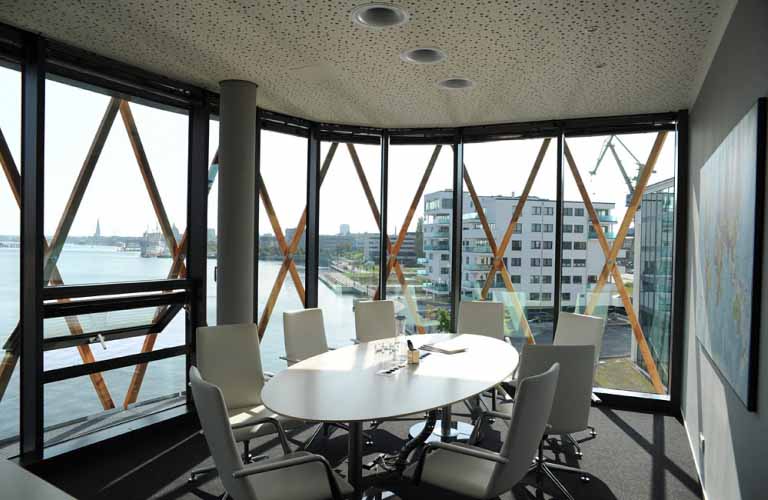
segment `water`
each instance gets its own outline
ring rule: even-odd
[[[172,261],[167,258],[141,258],[137,252],[122,252],[113,247],[74,245],[66,245],[58,263],[65,284],[118,282],[166,278]],[[101,412],[102,408],[88,376],[45,385],[44,408],[46,427]],[[266,371],[276,372],[285,368],[285,362],[279,359],[284,353],[282,311],[303,308],[289,275],[283,286],[261,345],[262,364]],[[0,341],[4,342],[17,323],[19,315],[19,249],[0,248]],[[324,310],[326,335],[330,347],[348,346],[354,335],[353,296],[337,295],[321,282],[319,286],[319,304]],[[183,356],[149,363],[138,401],[183,391],[185,363]],[[148,323],[154,313],[153,309],[107,313],[81,317],[80,322],[87,331]],[[19,389],[18,366],[0,403],[0,439],[18,434]],[[94,357],[98,360],[140,353],[144,337],[108,342],[106,351],[98,343],[91,346]],[[102,373],[115,406],[121,406],[135,368],[129,367]],[[259,313],[263,310],[281,264],[277,261],[259,261]],[[181,345],[185,342],[184,320],[182,311],[157,338],[155,349]],[[45,370],[80,364],[82,360],[76,348],[68,348],[44,353]],[[216,324],[216,284],[213,280],[215,260],[208,259],[207,305],[208,324]],[[67,335],[69,331],[64,319],[45,320],[44,333],[46,337]],[[303,279],[303,268],[298,270]]]

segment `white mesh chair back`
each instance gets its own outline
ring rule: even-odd
[[[553,345],[593,345],[595,348],[595,356],[594,363],[596,367],[599,362],[605,328],[605,319],[600,317],[566,312],[559,312],[557,329]]]
[[[260,356],[258,329],[255,324],[240,324],[236,325],[223,325],[197,328],[197,366],[204,379],[220,388],[223,394],[227,408],[238,408],[250,406],[257,406],[261,404],[261,391],[264,384],[264,376]]]
[[[560,375],[554,402],[549,419],[550,428],[549,433],[554,434],[565,434],[580,431],[587,428],[591,406],[591,397],[593,386],[593,370],[594,346],[590,345],[561,346],[557,345],[525,345],[522,352],[519,371],[519,377],[523,378],[544,371],[554,363],[558,363],[560,367]]]
[[[395,334],[395,310],[393,301],[383,300],[376,301],[360,301],[356,303],[354,309],[355,321],[356,339],[360,342],[366,342],[393,337]]]
[[[190,383],[195,404],[203,432],[220,478],[229,496],[239,500],[256,500],[257,496],[252,486],[248,481],[233,478],[233,473],[242,469],[244,465],[238,452],[230,426],[226,407],[222,391],[215,385],[204,380],[196,367],[192,366],[189,373]]]
[[[481,335],[504,340],[504,313],[503,304],[499,302],[481,301],[461,301],[459,307],[458,326],[457,333],[461,333]]]
[[[536,454],[540,441],[545,433],[547,421],[552,407],[558,380],[559,366],[555,363],[542,373],[520,379],[515,401],[512,407],[510,426],[501,450],[500,454],[509,460],[507,464],[496,464],[488,486],[486,498],[490,498],[512,489],[528,472],[532,459]]]
[[[284,339],[287,362],[288,366],[328,351],[328,347],[324,327],[323,314],[321,309],[317,308],[283,312]]]

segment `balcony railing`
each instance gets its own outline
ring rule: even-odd
[[[491,253],[491,249],[489,245],[485,244],[475,244],[473,245],[467,245],[463,247],[463,252],[478,253]]]
[[[424,246],[424,250],[429,251],[449,251],[450,247],[448,243],[444,243],[425,243]]]
[[[464,264],[462,268],[466,271],[489,271],[491,266],[491,264],[484,264],[473,263],[469,264]]]
[[[423,284],[422,289],[427,292],[440,293],[450,293],[450,287],[448,284],[434,283],[427,282]]]
[[[612,240],[616,238],[616,233],[611,231],[604,231],[604,236],[605,234],[606,239]],[[597,235],[593,228],[592,229],[590,226],[588,235],[589,239],[597,239]]]
[[[616,223],[619,221],[618,220],[615,216],[611,215],[599,215],[598,218],[600,222],[611,223]]]

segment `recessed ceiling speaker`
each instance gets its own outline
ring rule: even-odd
[[[378,29],[405,24],[409,20],[409,15],[403,8],[393,4],[380,2],[374,2],[361,5],[355,8],[352,12],[352,19],[354,23],[364,27]]]
[[[417,64],[433,64],[441,62],[445,60],[447,56],[442,50],[434,48],[423,47],[421,48],[416,48],[404,51],[400,55],[401,60],[405,62]]]
[[[437,82],[437,85],[441,88],[448,90],[467,89],[472,87],[475,85],[474,81],[464,78],[449,78]]]

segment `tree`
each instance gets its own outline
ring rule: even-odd
[[[423,244],[424,237],[423,226],[424,221],[423,217],[419,217],[417,221],[415,240],[416,258],[423,258],[425,255]]]
[[[438,332],[450,332],[450,315],[446,309],[441,308],[437,310]]]

